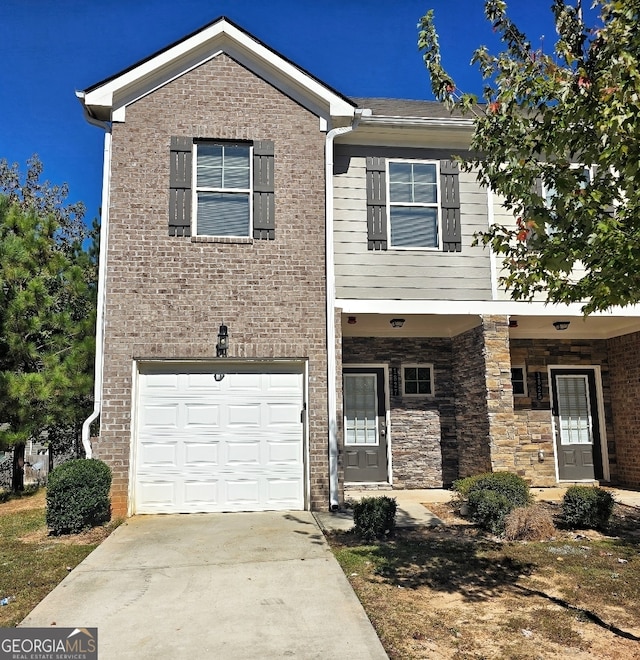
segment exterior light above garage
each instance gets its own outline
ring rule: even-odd
[[[559,331],[563,331],[567,329],[570,325],[570,321],[557,321],[553,323],[554,328]]]
[[[402,328],[405,322],[405,318],[394,318],[390,320],[390,323],[393,328]]]
[[[216,346],[216,357],[227,357],[228,345],[228,329],[226,325],[223,324],[219,326],[218,338],[218,342]]]

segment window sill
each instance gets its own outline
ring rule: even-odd
[[[250,237],[238,237],[216,236],[191,236],[191,243],[206,243],[229,244],[253,244],[254,239]]]

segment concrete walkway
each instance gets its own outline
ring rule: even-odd
[[[100,660],[131,658],[149,660],[169,658],[183,659],[214,658],[239,660],[278,658],[380,660],[388,658],[370,622],[328,546],[312,515],[308,513],[204,514],[132,517],[115,531],[21,622],[23,626],[97,627]]]

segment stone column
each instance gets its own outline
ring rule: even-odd
[[[516,471],[515,457],[518,442],[517,442],[511,379],[511,368],[508,321],[507,316],[482,316],[484,347],[483,346],[490,455],[492,471]]]

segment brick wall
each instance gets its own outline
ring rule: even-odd
[[[132,359],[137,358],[213,358],[218,326],[223,320],[230,330],[229,357],[309,359],[310,501],[315,509],[328,505],[324,235],[324,135],[320,132],[318,118],[225,55],[220,55],[127,107],[125,123],[114,123],[106,313],[104,389],[100,439],[95,446],[95,453],[113,468],[113,509],[118,515],[126,511],[132,431]],[[169,148],[172,135],[250,140],[274,140],[275,152],[276,241],[202,242],[168,235],[169,179]]]
[[[608,340],[611,396],[617,455],[617,477],[620,484],[631,488],[640,489],[640,406],[638,402],[638,394],[640,383],[640,333],[633,333]]]
[[[427,398],[405,398],[390,394],[390,431],[394,488],[432,488],[450,484],[457,476],[457,441],[455,427],[455,412],[451,357],[452,353],[451,340],[445,338],[405,339],[344,337],[342,344],[343,365],[354,364],[388,364],[390,368],[401,368],[402,363],[428,363],[434,365],[434,396]]]

